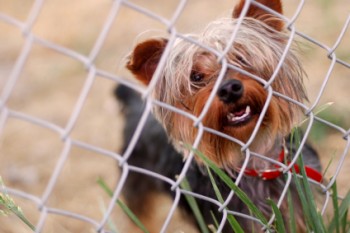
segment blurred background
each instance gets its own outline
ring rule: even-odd
[[[88,71],[82,62],[34,42],[24,66],[6,104],[7,108],[39,118],[64,128],[68,123],[88,75]],[[0,175],[7,186],[41,197],[44,192],[64,145],[59,134],[46,128],[15,118],[8,118],[0,135]],[[118,181],[117,161],[94,152],[73,146],[66,161],[48,202],[49,206],[63,209],[84,215],[100,221],[110,198],[95,181],[100,177],[113,189]],[[42,7],[30,32],[36,37],[64,47],[84,56],[89,56],[110,12],[114,2],[109,0],[47,0],[42,3]],[[111,94],[117,82],[97,75],[70,136],[72,138],[111,151],[118,151],[121,144],[121,132],[124,120],[118,114],[118,105]],[[167,26],[122,4],[118,12],[111,28],[94,62],[97,68],[124,79],[130,79],[131,75],[124,68],[125,58],[137,41],[153,35],[166,34]],[[347,19],[350,15],[350,5],[348,0],[308,0],[305,4],[295,23],[296,29],[330,49],[335,44]],[[0,94],[4,91],[4,87],[25,44],[28,37],[20,28],[4,20],[5,15],[23,23],[27,20],[34,1],[2,0],[0,6]],[[319,114],[322,117],[348,131],[350,124],[350,68],[336,63],[317,108],[319,108],[330,102],[334,103]],[[219,0],[211,1],[189,0],[175,25],[179,33],[193,33],[213,19],[230,14],[233,6],[237,1]],[[305,84],[310,98],[308,105],[312,105],[318,95],[331,64],[326,50],[298,36],[302,50],[302,62],[308,76]],[[340,132],[323,124],[314,124],[309,140],[320,153],[323,166],[328,168],[326,178],[332,178],[347,143]],[[44,228],[44,232],[94,232],[92,226],[80,221],[50,214]],[[180,0],[152,0],[148,1],[132,0],[131,2],[167,19],[171,19]],[[0,232],[9,233],[32,232],[14,216],[0,216]],[[350,159],[346,158],[337,179],[340,195],[344,195],[349,191]],[[350,32],[348,28],[335,52],[336,56],[350,66]],[[30,221],[34,223],[38,221],[39,214],[36,204],[14,196],[14,200],[23,210]],[[117,206],[111,219],[118,232],[132,232],[128,219]],[[284,0],[285,15],[290,18],[294,16],[299,0]],[[174,221],[170,232],[180,232],[180,226],[184,227],[182,220]]]

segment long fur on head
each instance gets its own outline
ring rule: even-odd
[[[162,76],[154,92],[154,97],[161,101],[185,110],[183,103],[193,109],[192,113],[198,116],[201,112],[221,67],[217,62],[217,57],[200,47],[184,40],[178,39],[175,43],[165,65]],[[258,20],[251,18],[243,20],[233,45],[225,57],[229,63],[246,70],[266,80],[270,79],[285,49],[285,45],[288,35],[284,32],[273,31],[265,24]],[[257,138],[253,146],[255,151],[265,154],[273,144],[277,136],[284,137],[290,130],[293,123],[300,114],[297,107],[280,98],[274,97],[269,110],[274,109],[270,114],[275,118],[273,122],[269,121],[263,136]],[[295,54],[295,48],[292,46],[272,86],[273,90],[299,101],[306,99],[303,84],[303,72],[302,67]],[[201,34],[190,36],[203,45],[214,49],[222,53],[227,46],[233,32],[237,26],[237,20],[229,18],[223,18],[209,24]],[[154,112],[178,147],[180,142],[192,144],[197,132],[192,126],[192,121],[163,108],[156,107]],[[233,165],[238,162],[229,160],[238,160],[236,146],[222,138],[214,140],[215,136],[205,134],[200,149],[220,165],[227,164]],[[214,113],[220,109],[217,98],[212,105],[207,116],[203,120],[203,125],[222,131]],[[193,71],[202,72],[213,78],[207,86],[199,91],[189,78]],[[243,141],[247,140],[250,136],[251,130],[232,135]],[[262,85],[254,81],[248,80],[255,85]],[[266,95],[266,92],[258,95]],[[264,97],[261,104],[264,105]],[[236,153],[235,157],[230,153]]]
[[[263,14],[257,10],[248,13],[255,17],[245,17],[240,26],[233,45],[229,44],[232,34],[238,25],[238,18],[222,18],[210,23],[200,34],[187,35],[205,47],[209,47],[221,53],[230,45],[230,49],[225,57],[229,63],[260,77],[268,81],[273,74],[285,49],[288,38],[288,33],[281,29],[281,24],[279,19],[271,15]],[[216,56],[204,48],[179,38],[175,41],[162,72],[162,76],[159,80],[153,94],[155,99],[179,108],[196,116],[200,115],[221,69]],[[259,114],[267,100],[267,91],[261,83],[235,71],[227,70],[225,79],[237,79],[241,81],[245,89],[241,104],[245,102],[253,105],[256,116],[249,124],[241,127],[225,127],[223,120],[231,108],[222,103],[219,98],[215,98],[203,120],[203,125],[227,134],[244,142],[249,139],[254,128]],[[253,151],[267,155],[273,148],[275,144],[287,135],[300,114],[300,108],[277,96],[273,96],[263,122],[250,148]],[[303,69],[296,55],[294,45],[289,50],[276,78],[271,85],[273,90],[298,101],[307,99],[303,85]],[[167,43],[166,39],[153,39],[140,44],[134,51],[128,64],[128,68],[133,72],[138,79],[147,84],[150,80]],[[240,147],[234,143],[215,135],[205,132],[198,149],[220,166],[232,168],[237,166],[241,161]],[[156,116],[163,125],[176,147],[181,148],[181,143],[192,144],[197,134],[197,129],[193,127],[193,121],[184,116],[163,108],[156,106],[154,110]],[[199,73],[204,76],[203,83],[194,83],[190,78],[193,73]],[[238,14],[236,8],[234,14]]]

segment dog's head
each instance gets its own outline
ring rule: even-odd
[[[180,148],[180,143],[193,144],[199,130],[193,126],[196,118],[201,115],[213,91],[216,90],[215,95],[201,122],[205,128],[210,128],[246,143],[250,138],[261,116],[262,120],[254,139],[249,148],[256,152],[264,154],[269,151],[277,139],[285,136],[290,130],[295,120],[300,114],[300,108],[280,95],[286,96],[297,101],[301,101],[306,98],[302,80],[304,73],[300,63],[295,54],[294,47],[285,48],[290,37],[284,29],[284,21],[277,15],[282,13],[281,0],[262,0],[256,1],[272,11],[266,10],[252,2],[245,12],[247,2],[241,0],[239,4],[234,8],[232,17],[220,19],[210,23],[201,33],[183,38],[177,38],[173,43],[163,38],[151,39],[138,44],[130,55],[127,67],[142,84],[148,85],[152,80],[161,58],[164,54],[165,62],[157,79],[153,94],[155,99],[180,109],[184,112],[192,114],[193,118],[156,105],[153,112],[164,127],[176,146]],[[198,149],[220,166],[234,168],[241,160],[240,151],[241,147],[237,144],[216,134],[205,131]],[[283,57],[283,62],[277,71],[275,71]],[[242,12],[246,13],[240,22]]]

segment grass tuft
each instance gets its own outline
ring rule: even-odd
[[[35,231],[35,227],[25,216],[21,208],[15,204],[14,200],[5,192],[0,192],[0,216],[8,216],[13,214],[16,216],[32,230]],[[2,190],[6,190],[4,183],[1,177],[0,178],[0,185],[2,189]]]

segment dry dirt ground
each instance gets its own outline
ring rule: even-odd
[[[64,128],[68,123],[87,76],[86,70],[83,64],[76,60],[35,43],[32,47],[29,56],[6,105],[9,109],[30,115],[52,123]],[[0,139],[0,175],[7,186],[40,197],[44,192],[64,145],[58,133],[26,121],[10,117],[5,123]],[[88,216],[97,220],[101,219],[109,198],[96,182],[98,177],[102,177],[111,187],[115,187],[118,177],[117,163],[112,159],[88,150],[73,146],[48,201],[48,205]],[[113,2],[109,0],[96,1],[92,0],[46,0],[31,31],[35,36],[48,40],[87,56],[90,52],[103,26]],[[124,120],[118,115],[118,107],[111,94],[116,82],[97,76],[70,136],[73,140],[78,140],[111,151],[118,151],[122,140],[120,136]],[[96,67],[124,78],[130,77],[123,67],[125,57],[141,33],[147,31],[141,38],[166,30],[166,26],[123,5],[119,11],[110,31],[95,61]],[[350,12],[349,0],[309,0],[305,5],[296,23],[297,30],[329,47],[333,46]],[[349,129],[350,69],[336,63],[318,106],[330,102],[335,102],[328,110],[326,116],[344,128]],[[185,33],[193,32],[211,20],[230,13],[233,2],[227,0],[205,1],[193,0],[188,2],[176,25],[178,31]],[[4,90],[4,86],[25,43],[24,34],[16,27],[0,19],[0,93]],[[331,63],[327,56],[327,51],[299,38],[302,43],[304,66],[309,77],[305,84],[310,96],[310,105],[316,99]],[[332,161],[326,177],[333,176],[346,143],[339,132],[326,127],[316,131],[313,143],[321,155],[322,162],[325,166]],[[50,215],[45,223],[44,232],[93,232],[91,225],[70,218]],[[1,1],[0,12],[21,21],[26,20],[34,1]],[[133,0],[133,2],[170,20],[179,1],[174,0],[163,1],[159,0],[147,1]],[[0,233],[19,233],[32,232],[14,216],[5,217],[0,215]],[[116,208],[111,219],[119,232],[136,232],[120,209]],[[341,195],[349,191],[350,159],[346,158],[337,180]],[[33,203],[14,197],[15,201],[21,206],[30,221],[34,223],[38,222],[39,212]],[[350,29],[336,50],[336,56],[350,64]],[[168,232],[195,232],[192,228],[175,218]],[[291,17],[297,8],[298,0],[285,0],[286,16]],[[165,209],[169,207],[169,201],[159,200],[160,205]],[[165,217],[152,213],[155,219],[160,220]]]

